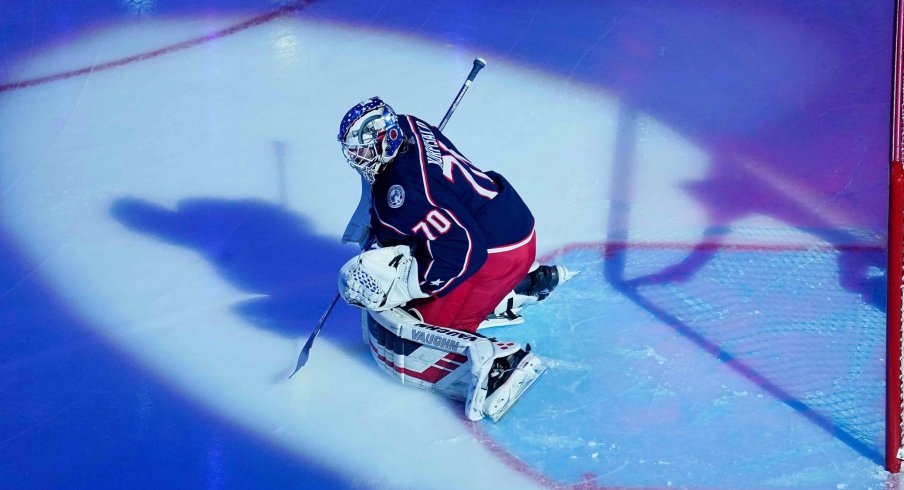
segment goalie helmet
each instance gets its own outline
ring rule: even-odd
[[[391,107],[377,97],[372,97],[357,104],[346,113],[341,122],[338,137],[343,154],[350,166],[358,171],[371,185],[383,167],[392,161],[398,153],[404,140],[397,116]]]

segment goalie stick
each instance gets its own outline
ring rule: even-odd
[[[310,349],[315,339],[319,333],[326,319],[333,309],[339,298],[339,294],[337,294],[331,302],[328,308],[321,317],[317,325],[310,335],[301,352],[298,358],[295,369],[289,377],[290,380],[306,363],[308,359]]]
[[[473,62],[472,68],[469,74],[437,128],[442,131],[461,101],[468,89],[470,85],[474,80],[479,72],[486,66],[486,62],[483,58],[477,57]],[[321,317],[318,323],[300,352],[295,369],[289,377],[290,380],[306,363],[309,357],[310,350],[315,339],[319,334],[326,320],[332,311],[340,296],[338,291],[333,298],[328,308]]]
[[[442,131],[454,112],[467,91],[470,85],[476,77],[479,72],[486,66],[486,61],[482,58],[478,57],[473,61],[473,65],[471,71],[459,91],[456,97],[444,116],[437,128]]]

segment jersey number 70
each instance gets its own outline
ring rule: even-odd
[[[447,233],[451,227],[451,222],[436,209],[432,209],[426,216],[425,219],[417,223],[411,230],[414,232],[422,231],[429,241],[436,240],[437,236]]]

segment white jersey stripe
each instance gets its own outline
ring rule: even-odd
[[[464,227],[454,214],[450,211],[443,208],[454,221],[464,230],[468,240],[468,248],[463,266],[460,272],[455,277],[448,280],[444,286],[433,292],[438,293],[444,290],[452,283],[467,271],[469,265],[473,244],[470,235],[466,227]]]
[[[385,226],[404,236],[408,236],[408,234],[396,228],[383,220],[380,216],[376,206],[372,204],[371,207],[374,211],[377,218],[380,223]]]
[[[429,239],[427,242],[427,249],[429,254],[431,258],[430,262],[427,267],[423,275],[424,279],[428,276],[431,269],[435,261],[435,257],[433,255],[430,243],[431,243]]]
[[[530,240],[534,237],[535,229],[532,229],[531,233],[524,239],[516,243],[509,245],[497,247],[492,248],[487,250],[488,254],[499,253],[514,250],[523,246],[530,242]]]

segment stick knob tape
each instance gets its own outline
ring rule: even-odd
[[[486,61],[482,58],[479,57],[474,60],[472,69],[467,79],[470,81],[474,80],[481,69],[482,70],[486,65]]]

